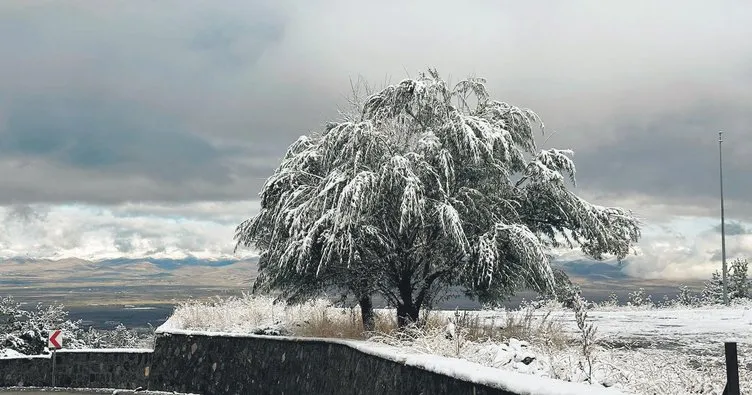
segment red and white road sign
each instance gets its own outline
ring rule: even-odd
[[[62,331],[60,330],[55,330],[51,332],[51,333],[48,340],[48,346],[49,348],[60,349],[62,348],[63,340]]]

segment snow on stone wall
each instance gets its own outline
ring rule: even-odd
[[[620,393],[602,387],[571,383],[490,368],[464,361],[424,354],[404,353],[392,347],[364,342],[324,339],[204,333],[179,330],[158,330],[149,385],[150,390],[193,392],[209,394],[267,393],[325,394],[460,394],[517,395],[616,394]]]

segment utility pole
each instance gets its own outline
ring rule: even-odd
[[[723,131],[719,131],[719,158],[720,180],[720,197],[721,205],[720,203],[721,213],[721,241],[722,263],[723,300],[725,305],[729,305],[728,291],[727,272],[726,252],[725,235],[724,197],[723,192],[723,166],[722,143],[723,142],[722,135]]]

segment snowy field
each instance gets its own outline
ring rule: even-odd
[[[724,348],[723,342],[728,340],[738,342],[740,349],[748,349],[752,344],[752,311],[750,306],[735,306],[733,307],[659,308],[644,309],[623,307],[619,308],[589,310],[588,315],[589,319],[597,328],[600,339],[617,345],[631,346],[631,348],[652,348],[680,352],[690,355],[716,355],[723,352]],[[578,333],[573,313],[566,311],[554,311],[549,318],[562,323],[565,330],[574,335]],[[477,313],[488,320],[492,319],[496,322],[504,322],[507,312],[481,311]],[[454,311],[444,311],[440,314],[449,317],[454,316]],[[541,318],[547,311],[539,311],[535,314]]]

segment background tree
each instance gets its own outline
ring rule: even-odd
[[[694,295],[688,286],[682,284],[678,287],[679,291],[676,298],[676,303],[681,306],[692,306],[698,303],[697,296]]]
[[[16,301],[11,297],[0,297],[0,356],[5,348],[27,355],[37,355],[47,353],[47,339],[50,331],[57,329],[63,330],[65,336],[66,348],[76,348],[141,347],[151,343],[153,329],[148,333],[139,333],[132,329],[128,329],[121,324],[112,331],[89,328],[85,330],[81,328],[81,320],[71,321],[68,317],[68,313],[61,304],[44,305],[38,304],[30,309],[25,309],[21,303]]]
[[[750,297],[750,285],[748,277],[748,260],[741,258],[737,258],[731,262],[728,275],[728,295],[730,300]],[[702,293],[702,300],[706,303],[714,304],[723,302],[723,285],[722,276],[719,271],[715,271],[710,280],[706,281]]]
[[[280,166],[262,188],[260,213],[239,225],[235,234],[238,245],[254,247],[261,251],[260,286],[273,288],[287,279],[329,279],[349,288],[353,281],[342,273],[354,273],[395,307],[400,327],[418,321],[419,313],[436,291],[452,286],[462,287],[467,295],[486,303],[498,303],[522,286],[545,293],[554,291],[554,277],[546,254],[549,248],[578,245],[587,255],[599,260],[609,253],[621,260],[640,236],[639,221],[626,210],[592,205],[568,190],[568,182],[575,183],[575,170],[570,151],[536,149],[534,129],[544,127],[535,113],[490,98],[483,79],[469,78],[451,87],[433,70],[384,89],[364,101],[360,118],[328,125],[322,133],[302,137],[289,148]],[[288,290],[296,287],[287,281]]]

